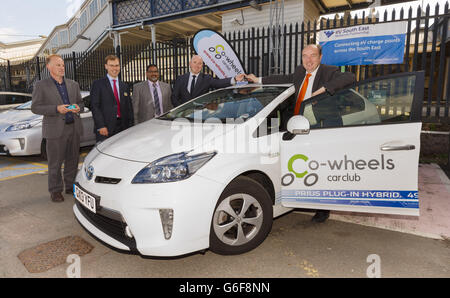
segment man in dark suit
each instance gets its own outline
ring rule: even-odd
[[[120,62],[118,57],[114,55],[110,55],[105,58],[105,68],[107,71],[107,76],[94,82],[92,86],[90,94],[91,98],[91,108],[94,121],[94,126],[97,142],[103,141],[109,137],[114,135],[130,127],[134,124],[134,117],[133,113],[132,102],[128,85],[119,80],[120,66]]]
[[[272,84],[293,83],[295,86],[295,93],[297,97],[296,103],[291,114],[296,115],[299,113],[301,104],[303,100],[326,92],[332,96],[337,91],[350,85],[355,82],[355,77],[353,73],[347,72],[342,73],[337,66],[321,64],[322,52],[320,45],[313,44],[309,44],[302,50],[302,65],[298,66],[293,74],[283,75],[277,75],[259,78],[252,74],[246,76],[247,80],[257,83]],[[312,219],[315,222],[323,222],[327,220],[329,216],[329,210],[318,210]]]
[[[42,135],[46,142],[46,148],[48,163],[48,188],[53,202],[63,202],[64,198],[61,193],[65,187],[66,193],[72,193],[73,185],[78,168],[80,141],[80,137],[83,132],[82,124],[79,113],[84,110],[84,106],[80,92],[79,84],[64,77],[65,71],[64,62],[60,55],[50,55],[46,61],[46,66],[50,74],[50,78],[37,82],[33,89],[31,111],[36,114],[43,115],[42,130]],[[64,185],[61,173],[61,167],[64,162]]]
[[[189,64],[190,68],[190,72],[178,77],[175,82],[172,94],[172,103],[174,107],[182,104],[192,99],[208,92],[212,88],[224,88],[233,85],[238,81],[240,81],[244,78],[244,74],[240,74],[233,78],[215,79],[210,75],[202,73],[200,73],[203,67],[203,59],[198,55],[194,55]]]

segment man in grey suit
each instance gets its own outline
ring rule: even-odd
[[[171,100],[171,88],[169,84],[159,81],[159,71],[156,65],[152,64],[147,67],[146,75],[148,80],[134,85],[132,98],[135,124],[141,123],[163,114],[173,108]]]
[[[46,140],[46,146],[48,162],[48,188],[53,202],[63,202],[64,198],[61,193],[65,187],[66,193],[72,193],[73,185],[78,168],[80,141],[80,137],[83,131],[82,124],[79,113],[84,110],[84,106],[80,92],[79,84],[74,81],[64,78],[65,69],[63,59],[58,55],[50,55],[47,59],[46,66],[50,74],[50,78],[42,80],[36,83],[33,89],[31,111],[36,114],[43,115],[42,131],[42,135]],[[61,167],[64,162],[64,185],[61,173]]]

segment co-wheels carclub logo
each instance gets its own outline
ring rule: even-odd
[[[244,72],[241,68],[240,63],[238,63],[237,58],[233,58],[229,56],[232,51],[229,49],[226,50],[224,45],[220,44],[217,44],[219,45],[209,47],[209,52],[211,52],[217,60],[217,64],[218,62],[220,60],[222,64],[228,71],[232,71],[236,74],[240,74]],[[216,66],[220,67],[218,66],[216,63]],[[206,49],[205,52],[206,54]]]
[[[215,47],[210,47],[209,50],[210,52],[214,53],[215,58],[217,59],[221,59],[223,55],[224,57],[225,55],[225,50],[224,46],[219,44]]]
[[[303,154],[295,154],[288,160],[287,167],[289,172],[282,177],[281,182],[282,186],[289,186],[297,179],[302,179],[305,186],[310,187],[316,184],[319,180],[319,174],[315,171],[323,170],[320,172],[325,174],[327,182],[336,182],[340,183],[351,182],[360,182],[362,179],[362,173],[359,171],[394,170],[395,168],[395,164],[393,159],[387,159],[382,153],[379,158],[369,159],[371,160],[359,159],[355,160],[350,158],[346,155],[341,159],[337,160],[332,160],[318,161],[310,158]],[[293,165],[298,162],[303,163],[302,169],[306,169],[302,172],[295,171],[300,167]]]

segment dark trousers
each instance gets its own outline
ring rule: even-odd
[[[113,131],[108,131],[108,135],[107,137],[99,134],[98,130],[96,130],[96,143],[101,142],[114,135],[122,131],[123,129],[122,122],[121,118],[117,118],[116,123],[116,124]]]
[[[46,139],[46,145],[48,164],[48,188],[50,193],[55,192],[61,192],[65,189],[72,189],[78,168],[80,145],[80,136],[75,131],[75,125],[73,124],[65,124],[63,135],[60,138]],[[63,178],[61,167],[64,162],[64,169]]]

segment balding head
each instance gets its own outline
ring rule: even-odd
[[[308,73],[310,73],[317,69],[318,68],[321,62],[322,57],[322,53],[320,45],[313,44],[309,44],[303,49],[302,54],[302,64]]]
[[[198,55],[193,55],[190,61],[190,69],[193,74],[197,75],[202,70],[203,66],[203,59]]]
[[[61,56],[57,55],[51,55],[46,58],[46,66],[50,74],[55,80],[60,81],[63,79],[65,72],[65,68],[64,61]]]

